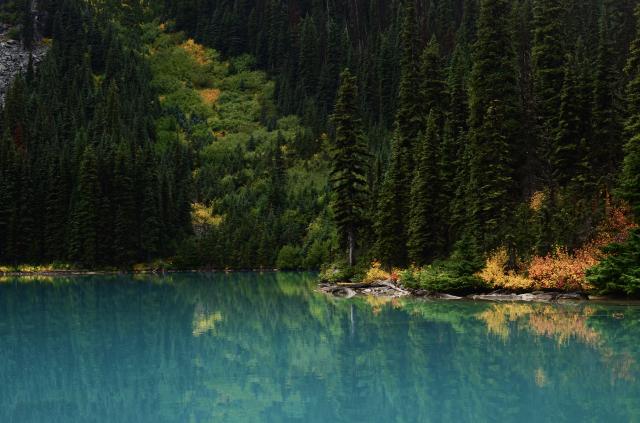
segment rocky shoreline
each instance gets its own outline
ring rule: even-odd
[[[407,288],[390,280],[385,280],[368,284],[362,283],[339,283],[335,284],[322,282],[318,286],[318,291],[333,296],[343,298],[352,298],[357,296],[366,297],[403,298],[401,297],[452,301],[463,300],[502,302],[543,302],[547,303],[558,302],[579,302],[591,300],[590,295],[580,292],[554,292],[538,291],[527,293],[516,293],[503,290],[499,290],[488,293],[477,293],[464,296],[457,296],[444,293],[432,292],[422,289],[413,289]]]

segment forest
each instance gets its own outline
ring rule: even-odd
[[[640,295],[640,2],[633,0],[90,0],[12,0],[0,5],[0,20],[12,28],[4,37],[15,37],[29,50],[37,42],[51,46],[44,61],[16,78],[2,107],[0,123],[0,265],[130,269],[145,266],[179,269],[322,269],[323,278],[365,280],[381,274],[410,286],[455,293],[501,288],[512,290],[551,289],[588,291],[619,295]]]

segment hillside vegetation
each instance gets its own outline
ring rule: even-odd
[[[38,1],[38,20],[33,19],[29,0],[5,3],[1,11],[27,48],[40,35],[54,39],[48,59],[16,80],[3,108],[0,147],[0,261],[10,264],[64,262],[72,266],[129,268],[136,262],[166,261],[157,265],[179,268],[321,268],[333,279],[361,279],[377,273],[428,289],[460,292],[487,289],[574,289],[633,295],[640,293],[637,216],[639,199],[640,39],[637,28],[637,0],[411,0],[383,2],[369,0],[312,2],[293,0],[220,1],[168,0],[163,2],[54,0]]]

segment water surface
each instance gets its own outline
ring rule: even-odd
[[[162,277],[108,276],[69,278],[0,279],[0,422],[342,422],[640,422],[640,310],[637,306],[510,304],[367,299],[337,300],[313,292],[313,274],[199,274]]]

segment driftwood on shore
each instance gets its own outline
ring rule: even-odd
[[[488,293],[471,294],[465,297],[436,292],[432,292],[422,289],[408,289],[390,280],[383,280],[370,283],[339,283],[335,284],[325,283],[320,283],[318,288],[321,292],[342,298],[352,298],[356,296],[390,297],[394,298],[401,297],[409,297],[444,300],[460,300],[464,299],[476,301],[507,302],[551,302],[584,301],[589,300],[589,296],[583,293],[547,292],[539,291],[521,294],[501,290]]]
[[[413,295],[411,292],[395,284],[389,280],[383,280],[370,283],[339,283],[335,284],[323,283],[319,284],[319,290],[325,293],[344,298],[351,298],[357,295],[384,297],[401,297]]]

